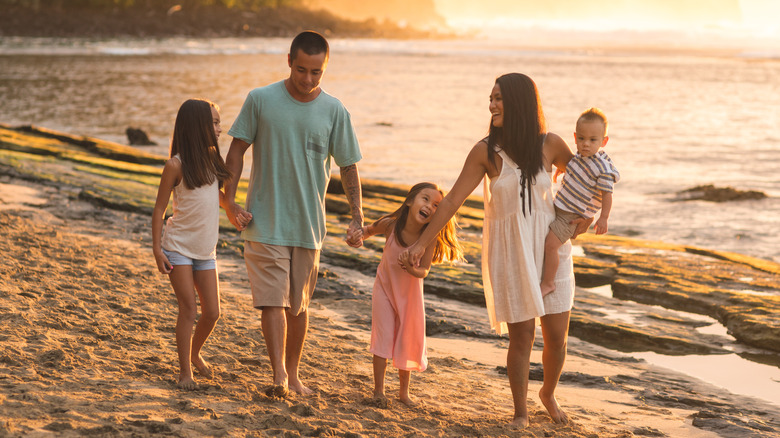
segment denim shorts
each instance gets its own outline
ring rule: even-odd
[[[174,251],[170,251],[163,249],[163,252],[173,266],[182,265],[191,265],[193,271],[206,270],[216,270],[216,257],[209,259],[193,259]]]

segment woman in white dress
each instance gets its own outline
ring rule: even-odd
[[[570,244],[564,245],[559,252],[560,264],[555,280],[557,290],[543,298],[540,289],[545,237],[554,218],[552,183],[552,167],[563,170],[573,155],[565,141],[558,135],[546,132],[545,121],[536,85],[528,76],[516,72],[498,77],[490,95],[491,126],[488,137],[480,141],[473,147],[453,188],[441,202],[429,225],[416,243],[399,256],[416,265],[426,247],[483,179],[485,180],[482,272],[485,296],[491,327],[499,334],[509,333],[507,369],[514,405],[513,425],[523,428],[528,425],[527,394],[531,352],[534,342],[537,319],[541,324],[544,342],[543,357],[544,381],[539,393],[541,401],[555,422],[567,424],[568,418],[555,399],[555,392],[565,359],[570,311],[573,305],[574,279]],[[579,220],[577,234],[586,230],[592,221]]]

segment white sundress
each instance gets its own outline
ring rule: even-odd
[[[543,170],[538,173],[531,187],[531,210],[529,214],[527,201],[524,215],[522,204],[520,183],[522,172],[517,166],[503,151],[498,151],[503,161],[500,174],[492,180],[486,175],[484,185],[484,210],[482,271],[484,291],[491,328],[499,334],[508,333],[507,323],[520,322],[546,315],[566,312],[572,309],[575,286],[570,242],[566,242],[559,250],[560,263],[555,278],[556,290],[542,299],[540,285],[544,254],[544,243],[551,223],[555,217],[551,174]]]

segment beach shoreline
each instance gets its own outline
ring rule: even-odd
[[[259,327],[259,315],[251,306],[241,258],[229,252],[220,256],[223,315],[204,351],[216,370],[214,379],[201,380],[197,391],[179,391],[174,383],[177,369],[173,336],[176,303],[165,278],[157,273],[150,253],[147,215],[105,209],[74,198],[68,189],[43,186],[5,176],[0,179],[0,226],[4,231],[3,253],[16,263],[5,267],[0,286],[3,340],[0,353],[0,418],[0,436],[19,436],[51,432],[64,436],[96,435],[269,436],[471,436],[569,436],[574,437],[689,436],[693,437],[740,436],[746,429],[733,429],[718,434],[693,425],[706,419],[700,406],[684,406],[686,397],[697,397],[703,405],[733,404],[741,412],[775,412],[753,401],[573,338],[558,397],[573,421],[567,426],[553,424],[538,401],[540,348],[532,356],[531,427],[522,431],[510,430],[511,399],[501,366],[506,339],[479,339],[457,336],[429,337],[431,369],[413,375],[412,392],[422,404],[412,410],[395,401],[387,408],[371,406],[371,363],[367,348],[370,330],[370,295],[364,287],[371,277],[335,266],[323,268],[311,314],[312,324],[302,366],[303,376],[316,392],[311,398],[294,395],[284,400],[267,398],[262,388],[270,382],[270,371]],[[390,395],[398,384],[391,371],[388,384]]]
[[[426,327],[429,345],[430,369],[413,375],[412,393],[421,403],[411,410],[397,401],[386,407],[372,402],[371,356],[369,352],[371,290],[382,239],[369,240],[361,250],[344,244],[349,208],[335,176],[326,199],[328,228],[301,372],[305,383],[316,390],[312,397],[269,398],[263,390],[272,382],[257,310],[252,308],[241,252],[242,241],[223,216],[218,249],[223,314],[203,354],[216,370],[213,379],[199,379],[199,388],[191,393],[176,388],[178,369],[174,339],[176,303],[167,278],[157,272],[151,253],[150,213],[164,158],[103,140],[32,127],[12,129],[0,125],[0,248],[5,256],[0,277],[0,436],[25,436],[52,433],[63,436],[103,435],[122,436],[511,436],[624,437],[632,436],[771,437],[780,432],[780,407],[765,400],[739,395],[691,376],[636,359],[630,352],[650,351],[668,355],[704,354],[711,359],[730,352],[775,366],[776,354],[759,346],[775,347],[774,298],[734,292],[746,287],[768,289],[777,284],[778,265],[740,255],[612,236],[593,239],[583,235],[575,263],[578,286],[571,323],[568,360],[561,379],[557,397],[572,419],[569,425],[554,425],[536,397],[542,377],[540,333],[531,360],[530,391],[531,426],[519,432],[508,427],[512,411],[504,364],[508,338],[492,334],[487,325],[478,271],[482,213],[479,199],[469,199],[458,214],[468,262],[457,266],[437,265],[426,280]],[[369,219],[388,212],[408,188],[378,181],[363,180],[364,212]],[[699,333],[698,328],[722,323],[747,345],[719,333]],[[397,390],[397,375],[389,372],[388,395]],[[673,308],[712,314],[693,317]],[[239,198],[244,197],[245,183],[239,185]],[[652,286],[663,278],[664,288]]]

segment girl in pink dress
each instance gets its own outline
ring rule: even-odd
[[[392,359],[395,367],[399,369],[400,390],[399,398],[402,403],[410,405],[409,386],[411,371],[424,371],[427,367],[427,360],[425,336],[425,318],[423,294],[423,280],[427,275],[432,263],[462,260],[463,252],[457,240],[455,217],[451,218],[438,234],[435,240],[427,246],[418,267],[414,267],[407,261],[399,262],[399,256],[408,246],[416,241],[428,224],[444,195],[441,189],[435,184],[424,182],[412,187],[403,204],[399,209],[362,228],[362,239],[378,234],[386,234],[386,242],[373,289],[372,304],[372,332],[370,350],[373,355],[374,382],[374,398],[386,400],[384,382],[388,359]]]

